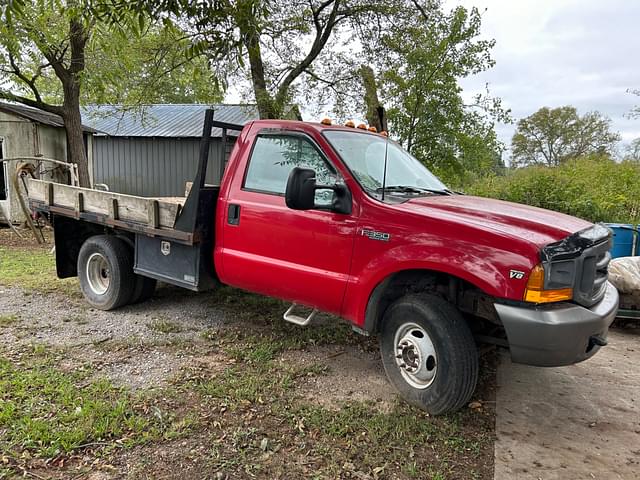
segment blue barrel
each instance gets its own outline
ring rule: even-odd
[[[634,244],[636,244],[635,253],[636,255],[640,254],[640,249],[637,247],[640,246],[640,236],[637,235],[637,230],[635,225],[627,224],[605,224],[613,233],[613,245],[611,251],[612,258],[632,256],[634,252]]]

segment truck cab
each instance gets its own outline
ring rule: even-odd
[[[469,401],[478,379],[477,343],[488,342],[510,348],[512,361],[541,366],[569,365],[589,358],[604,344],[618,305],[617,291],[606,281],[611,239],[608,229],[567,215],[522,205],[453,193],[422,164],[385,135],[360,128],[294,121],[262,120],[244,125],[226,167],[220,187],[207,188],[197,176],[195,183],[206,194],[198,200],[188,197],[173,227],[191,223],[191,238],[151,229],[132,231],[122,224],[108,223],[98,233],[118,239],[121,258],[130,250],[129,264],[116,265],[104,248],[102,269],[110,273],[131,270],[131,275],[161,280],[199,290],[199,277],[208,285],[222,283],[292,302],[284,318],[304,327],[317,311],[331,312],[351,323],[357,332],[379,336],[383,364],[388,377],[405,400],[436,415],[458,409]],[[86,299],[100,308],[87,271],[91,253],[78,246],[79,253],[58,254],[58,270],[78,274]],[[69,237],[69,221],[54,219],[64,215],[49,198],[53,211],[37,201],[31,205],[53,214],[57,248],[71,249],[57,238]],[[81,243],[95,241],[95,218],[76,214],[76,221],[83,221]],[[306,317],[296,314],[296,306],[309,307],[313,312]],[[64,262],[76,261],[76,268],[60,268]],[[127,303],[120,299],[108,307]]]

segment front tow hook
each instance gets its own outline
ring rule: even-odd
[[[587,352],[591,351],[594,346],[597,346],[602,347],[607,345],[608,344],[607,340],[598,335],[593,335],[589,337],[589,341],[588,345]]]

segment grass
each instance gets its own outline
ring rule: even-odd
[[[74,293],[79,296],[79,289],[77,279],[58,279],[56,275],[55,258],[47,249],[27,249],[9,248],[0,246],[0,284],[7,286],[18,286],[30,292],[35,291],[43,293],[59,292],[64,293]]]
[[[9,314],[7,315],[0,315],[0,327],[5,327],[10,326],[20,321],[20,317],[17,315],[13,314]]]
[[[329,372],[321,363],[297,363],[295,352],[323,345],[355,345],[364,350],[375,349],[374,341],[354,334],[349,325],[319,315],[320,323],[302,329],[281,320],[286,303],[222,286],[201,300],[234,318],[233,323],[200,332],[199,348],[226,358],[224,370],[194,370],[193,377],[178,378],[169,387],[134,394],[95,377],[91,367],[65,372],[56,367],[63,355],[53,358],[47,345],[35,344],[25,358],[12,362],[0,354],[0,479],[23,472],[36,459],[67,458],[70,466],[81,456],[93,461],[125,462],[144,479],[160,476],[201,478],[222,471],[227,477],[288,478],[333,478],[345,476],[356,478],[365,474],[372,478],[476,478],[486,474],[485,458],[492,458],[492,416],[485,423],[470,411],[435,419],[399,401],[383,412],[370,402],[349,402],[335,408],[326,408],[303,397],[301,386],[318,381]],[[0,284],[47,292],[77,292],[77,282],[56,280],[54,258],[44,250],[9,249],[0,246]],[[167,336],[144,342],[146,350],[166,346],[182,349],[183,338],[168,335],[184,331],[181,325],[158,315],[146,327]],[[121,337],[95,347],[101,349],[143,344],[138,337]],[[70,312],[62,321],[84,324],[88,317]],[[0,315],[0,328],[22,320],[16,315]],[[200,467],[199,473],[188,474],[183,466],[192,462]],[[141,445],[146,445],[121,457],[117,450]],[[169,461],[157,453],[176,453]]]
[[[172,334],[179,333],[183,331],[183,327],[177,323],[162,318],[158,318],[147,324],[147,328],[160,333],[167,334]]]
[[[264,467],[257,459],[265,455],[265,434],[270,436],[266,443],[271,448],[292,452],[301,445],[325,459],[315,472],[319,478],[330,478],[341,474],[344,464],[356,464],[359,471],[379,473],[381,478],[396,472],[400,477],[445,479],[460,473],[460,463],[472,464],[483,455],[483,448],[490,448],[492,440],[489,426],[485,429],[474,426],[473,412],[467,411],[435,419],[399,400],[390,411],[379,411],[374,402],[352,401],[335,410],[303,400],[296,389],[300,378],[321,376],[327,373],[321,364],[301,365],[279,362],[280,353],[312,339],[315,343],[332,337],[323,328],[318,336],[303,337],[290,343],[275,341],[267,335],[248,335],[242,338],[228,339],[229,343],[220,340],[221,335],[208,335],[208,339],[218,337],[220,348],[236,362],[213,378],[200,378],[186,385],[203,396],[210,409],[229,412],[235,421],[225,429],[225,435],[231,435],[232,442],[215,443],[209,455],[212,468],[225,468],[260,475]],[[247,413],[256,419],[249,424],[242,423]],[[480,474],[470,469],[468,478],[477,478]]]
[[[68,455],[78,450],[90,447],[94,449],[124,448],[160,438],[175,438],[181,430],[189,427],[190,423],[184,419],[175,419],[173,415],[164,414],[157,408],[152,411],[144,407],[144,399],[135,397],[124,389],[115,387],[106,379],[92,379],[90,369],[68,373],[58,370],[54,365],[59,359],[53,356],[42,345],[36,345],[30,355],[15,363],[4,357],[0,357],[0,455],[8,464],[22,462],[25,458],[48,459]]]
[[[128,400],[122,393],[104,381],[93,382],[81,388],[77,385],[83,378],[78,375],[63,374],[43,365],[20,368],[5,359],[0,359],[0,388],[2,399],[0,410],[0,425],[4,433],[0,442],[0,451],[11,456],[18,456],[25,451],[38,457],[50,458],[63,453],[68,453],[90,443],[119,439],[143,430],[149,424],[134,413]]]

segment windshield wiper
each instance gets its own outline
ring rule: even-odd
[[[401,185],[394,185],[390,186],[385,186],[384,189],[380,187],[376,189],[377,194],[383,191],[388,192],[413,193],[418,194],[425,193],[429,193],[441,195],[452,195],[451,191],[447,189],[433,189],[420,187]]]

